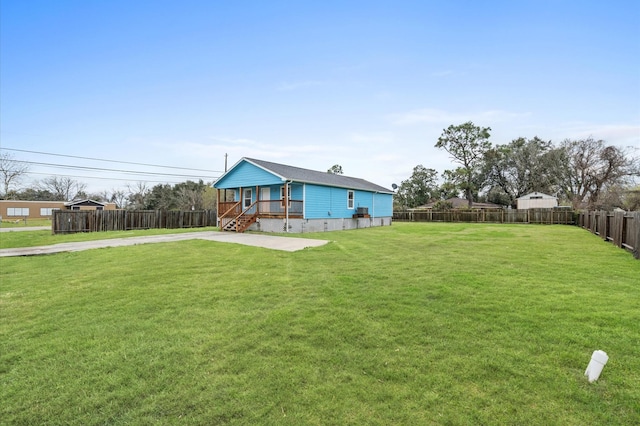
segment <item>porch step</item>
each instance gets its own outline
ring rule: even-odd
[[[241,233],[245,231],[248,227],[256,221],[256,214],[251,216],[241,216],[233,220],[226,224],[226,226],[221,230],[226,231],[233,231],[237,232]],[[236,226],[237,223],[237,227]]]

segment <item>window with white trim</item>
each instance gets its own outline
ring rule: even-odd
[[[280,189],[280,194],[281,206],[284,207],[285,191],[285,186],[281,186]],[[287,185],[287,193],[288,207],[291,207],[291,185]]]
[[[55,210],[59,210],[59,208],[40,208],[40,216],[52,216],[52,211]]]
[[[249,189],[247,188],[243,190],[243,205],[245,209],[251,206],[252,202],[252,189]]]
[[[347,193],[347,208],[350,209],[354,209],[355,203],[355,191],[353,190],[348,190]]]
[[[7,208],[7,216],[29,216],[29,208]]]

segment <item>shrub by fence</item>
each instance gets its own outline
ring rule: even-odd
[[[165,211],[159,210],[155,211],[139,210],[130,211],[126,210],[82,210],[78,211],[60,210],[53,210],[52,215],[52,234],[87,232],[114,231],[123,230],[148,229],[164,228],[168,229],[217,226],[216,210],[188,211]]]
[[[626,212],[586,211],[579,214],[578,224],[583,228],[588,230],[595,234],[600,236],[603,240],[611,242],[617,246],[631,251],[636,259],[640,259],[640,212]]]
[[[574,211],[563,209],[528,209],[524,210],[494,209],[454,209],[450,210],[425,210],[403,211],[394,211],[393,215],[393,219],[399,221],[434,222],[477,222],[500,223],[520,223],[543,224],[575,224],[576,220],[576,215]]]

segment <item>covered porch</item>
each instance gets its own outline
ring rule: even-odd
[[[218,211],[218,223],[221,231],[243,232],[261,218],[280,219],[287,221],[291,219],[300,219],[304,217],[303,200],[291,200],[291,187],[288,183],[279,188],[272,186],[259,186],[248,188],[217,189]],[[233,193],[233,201],[227,201],[228,193]],[[271,199],[274,194],[280,195],[279,199]]]

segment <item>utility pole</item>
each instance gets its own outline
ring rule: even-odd
[[[225,165],[224,170],[226,174],[227,171],[227,165],[228,153],[225,153]],[[225,188],[224,190],[224,202],[228,201],[227,200],[227,193]]]

